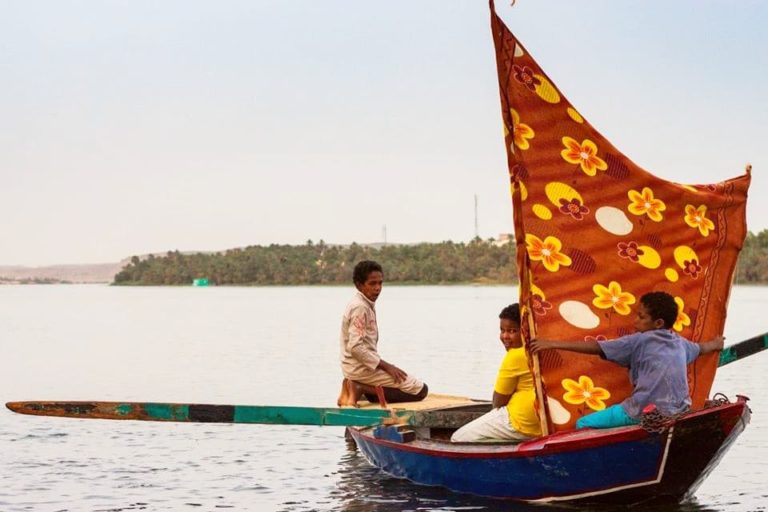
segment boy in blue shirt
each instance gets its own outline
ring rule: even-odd
[[[677,318],[678,307],[672,296],[664,292],[650,292],[641,297],[634,325],[638,332],[609,341],[557,341],[541,339],[531,340],[529,350],[534,354],[543,350],[556,349],[599,355],[603,358],[628,368],[633,389],[632,395],[621,403],[584,416],[576,422],[576,428],[607,428],[638,424],[644,408],[653,403],[661,414],[671,416],[685,412],[691,404],[687,379],[687,365],[701,355],[723,349],[724,339],[721,335],[710,341],[697,344],[689,341],[670,330]]]

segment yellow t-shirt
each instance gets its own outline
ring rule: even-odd
[[[528,367],[527,359],[524,347],[508,349],[499,369],[494,389],[498,394],[512,395],[507,405],[507,409],[511,426],[517,431],[530,436],[541,436],[540,424],[534,407],[535,395],[533,379]]]

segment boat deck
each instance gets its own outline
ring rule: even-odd
[[[475,406],[483,406],[491,405],[489,401],[445,394],[429,393],[425,399],[421,401],[413,402],[387,403],[387,408],[397,411],[403,410],[420,411],[426,411],[444,409],[461,408]],[[379,408],[381,407],[379,403],[372,403],[365,400],[358,402],[359,407],[364,409]]]

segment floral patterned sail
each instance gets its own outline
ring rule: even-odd
[[[640,296],[656,289],[673,294],[680,310],[673,329],[694,342],[706,341],[723,332],[728,297],[737,257],[746,233],[745,212],[749,174],[713,185],[683,185],[662,180],[634,164],[589,124],[566,99],[497,16],[491,0],[491,16],[512,193],[524,340],[533,337],[570,340],[612,339],[634,331],[633,323]],[[594,356],[560,351],[545,351],[534,363],[542,421],[549,432],[571,428],[580,416],[622,401],[632,392],[627,370]],[[701,407],[710,390],[717,364],[717,354],[708,354],[689,366],[689,381],[694,408]]]

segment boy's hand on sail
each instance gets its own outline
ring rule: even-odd
[[[717,336],[711,340],[700,344],[700,354],[706,354],[714,351],[718,351],[724,348],[724,336]]]
[[[552,342],[550,340],[535,338],[528,341],[528,349],[532,354],[536,354],[544,350],[550,349],[555,347],[549,346]]]

